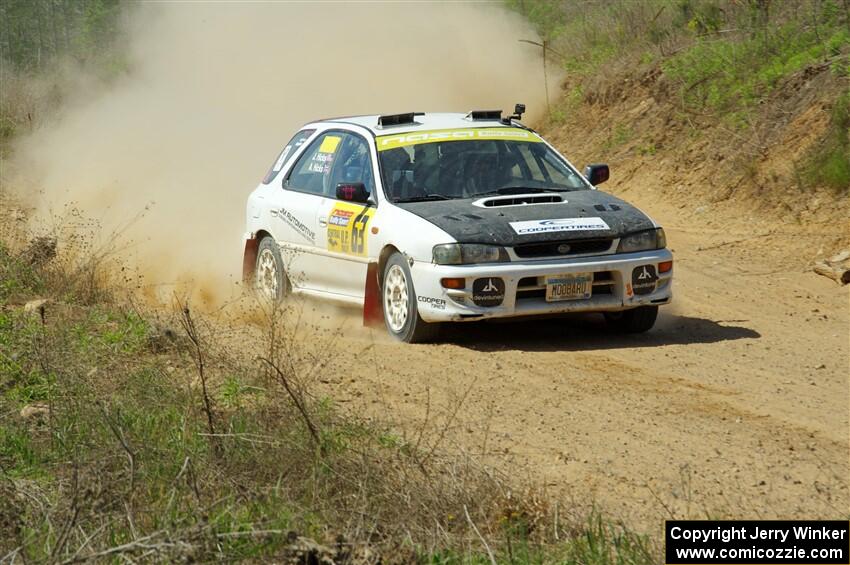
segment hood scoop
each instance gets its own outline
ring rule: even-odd
[[[472,202],[473,205],[484,208],[505,207],[564,203],[568,202],[558,194],[543,194],[535,193],[533,194],[520,195],[500,196],[480,199]]]

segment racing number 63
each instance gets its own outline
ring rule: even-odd
[[[360,255],[365,254],[366,248],[366,230],[369,220],[369,214],[368,216],[369,207],[364,207],[355,218],[352,224],[352,230],[351,253]]]

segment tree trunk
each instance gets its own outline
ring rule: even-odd
[[[56,54],[60,51],[58,38],[57,27],[56,0],[49,0],[50,8],[51,34],[51,40],[52,44],[51,47],[52,55]]]

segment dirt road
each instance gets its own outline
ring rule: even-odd
[[[463,325],[448,332],[444,345],[398,345],[349,323],[353,337],[342,340],[339,348],[358,351],[375,342],[356,364],[332,353],[321,378],[329,393],[352,410],[390,423],[414,440],[423,426],[445,447],[464,449],[487,462],[565,495],[581,508],[594,503],[608,515],[651,533],[659,533],[664,517],[841,517],[850,509],[850,455],[847,414],[850,409],[848,290],[810,272],[808,248],[847,237],[840,230],[825,234],[822,227],[764,226],[741,217],[737,223],[704,221],[696,214],[683,221],[682,210],[645,194],[625,194],[666,226],[675,258],[675,304],[665,309],[654,331],[641,336],[610,336],[596,317],[500,324]]]

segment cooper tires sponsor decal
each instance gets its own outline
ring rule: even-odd
[[[490,307],[499,306],[503,302],[505,294],[505,284],[502,278],[488,277],[476,279],[473,283],[473,301],[476,305],[484,307]]]
[[[650,264],[636,267],[632,273],[632,287],[634,294],[639,295],[648,294],[654,291],[656,287],[656,283],[658,279],[655,266]]]
[[[601,217],[590,217],[586,218],[567,218],[514,222],[510,222],[511,228],[519,235],[572,231],[610,230],[609,226]]]
[[[367,232],[368,226],[374,213],[374,209],[370,207],[339,202],[329,214],[327,232],[328,250],[358,256],[367,256]]]
[[[445,310],[446,306],[446,300],[442,299],[425,296],[417,296],[418,303],[427,304],[433,309],[441,310]]]

